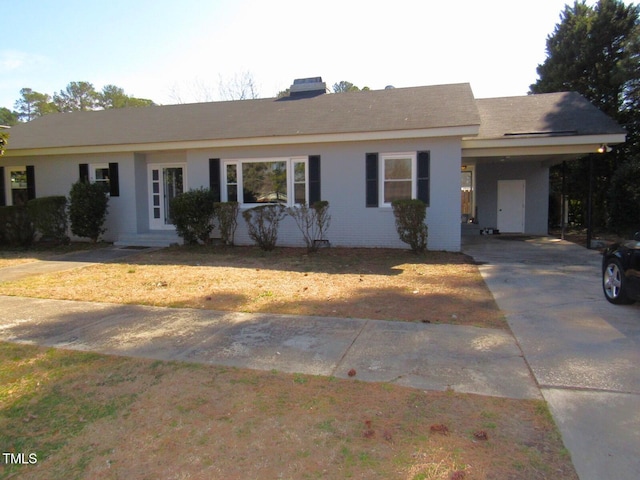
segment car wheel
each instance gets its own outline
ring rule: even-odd
[[[614,304],[625,304],[634,303],[626,296],[626,279],[624,275],[622,267],[618,259],[614,258],[607,260],[603,273],[602,285],[605,297],[608,301]]]

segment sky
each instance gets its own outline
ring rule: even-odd
[[[247,74],[253,79],[260,97],[272,97],[292,84],[295,78],[322,76],[328,87],[342,80],[375,89],[469,82],[477,98],[524,95],[537,78],[536,66],[544,61],[546,39],[553,31],[566,4],[573,0],[400,0],[382,2],[347,0],[0,0],[0,106],[13,110],[23,87],[54,95],[73,81],[90,81],[98,91],[110,83],[124,89],[127,94],[165,104],[220,100],[220,88]]]

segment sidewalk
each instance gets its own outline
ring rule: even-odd
[[[373,320],[240,313],[187,309],[178,309],[10,297],[0,297],[0,340],[155,359],[186,361],[264,370],[275,370],[348,378],[350,369],[356,370],[356,378],[363,381],[388,382],[421,389],[436,390],[452,389],[459,392],[514,398],[542,398],[512,335],[505,331],[461,326],[421,324]]]

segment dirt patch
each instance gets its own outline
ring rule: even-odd
[[[234,311],[364,318],[469,325],[506,329],[506,323],[472,259],[460,253],[432,252],[418,255],[402,250],[380,249],[324,249],[312,255],[302,249],[282,248],[266,253],[251,247],[220,248],[200,248],[180,247],[145,253],[127,258],[127,263],[112,263],[0,284],[0,294],[74,300],[81,300]]]
[[[398,386],[276,372],[262,372],[180,363],[156,362],[0,343],[0,445],[10,453],[36,454],[37,462],[30,465],[0,465],[0,479],[134,478],[139,479],[283,478],[372,479],[509,479],[578,478],[543,401],[512,400],[444,392],[423,392]]]

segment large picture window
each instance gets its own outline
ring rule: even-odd
[[[222,183],[224,187],[223,198],[227,201],[237,201],[242,204],[250,205],[276,203],[290,206],[296,204],[306,203],[309,195],[308,190],[308,158],[267,159],[256,159],[225,161],[222,171],[224,176]]]

